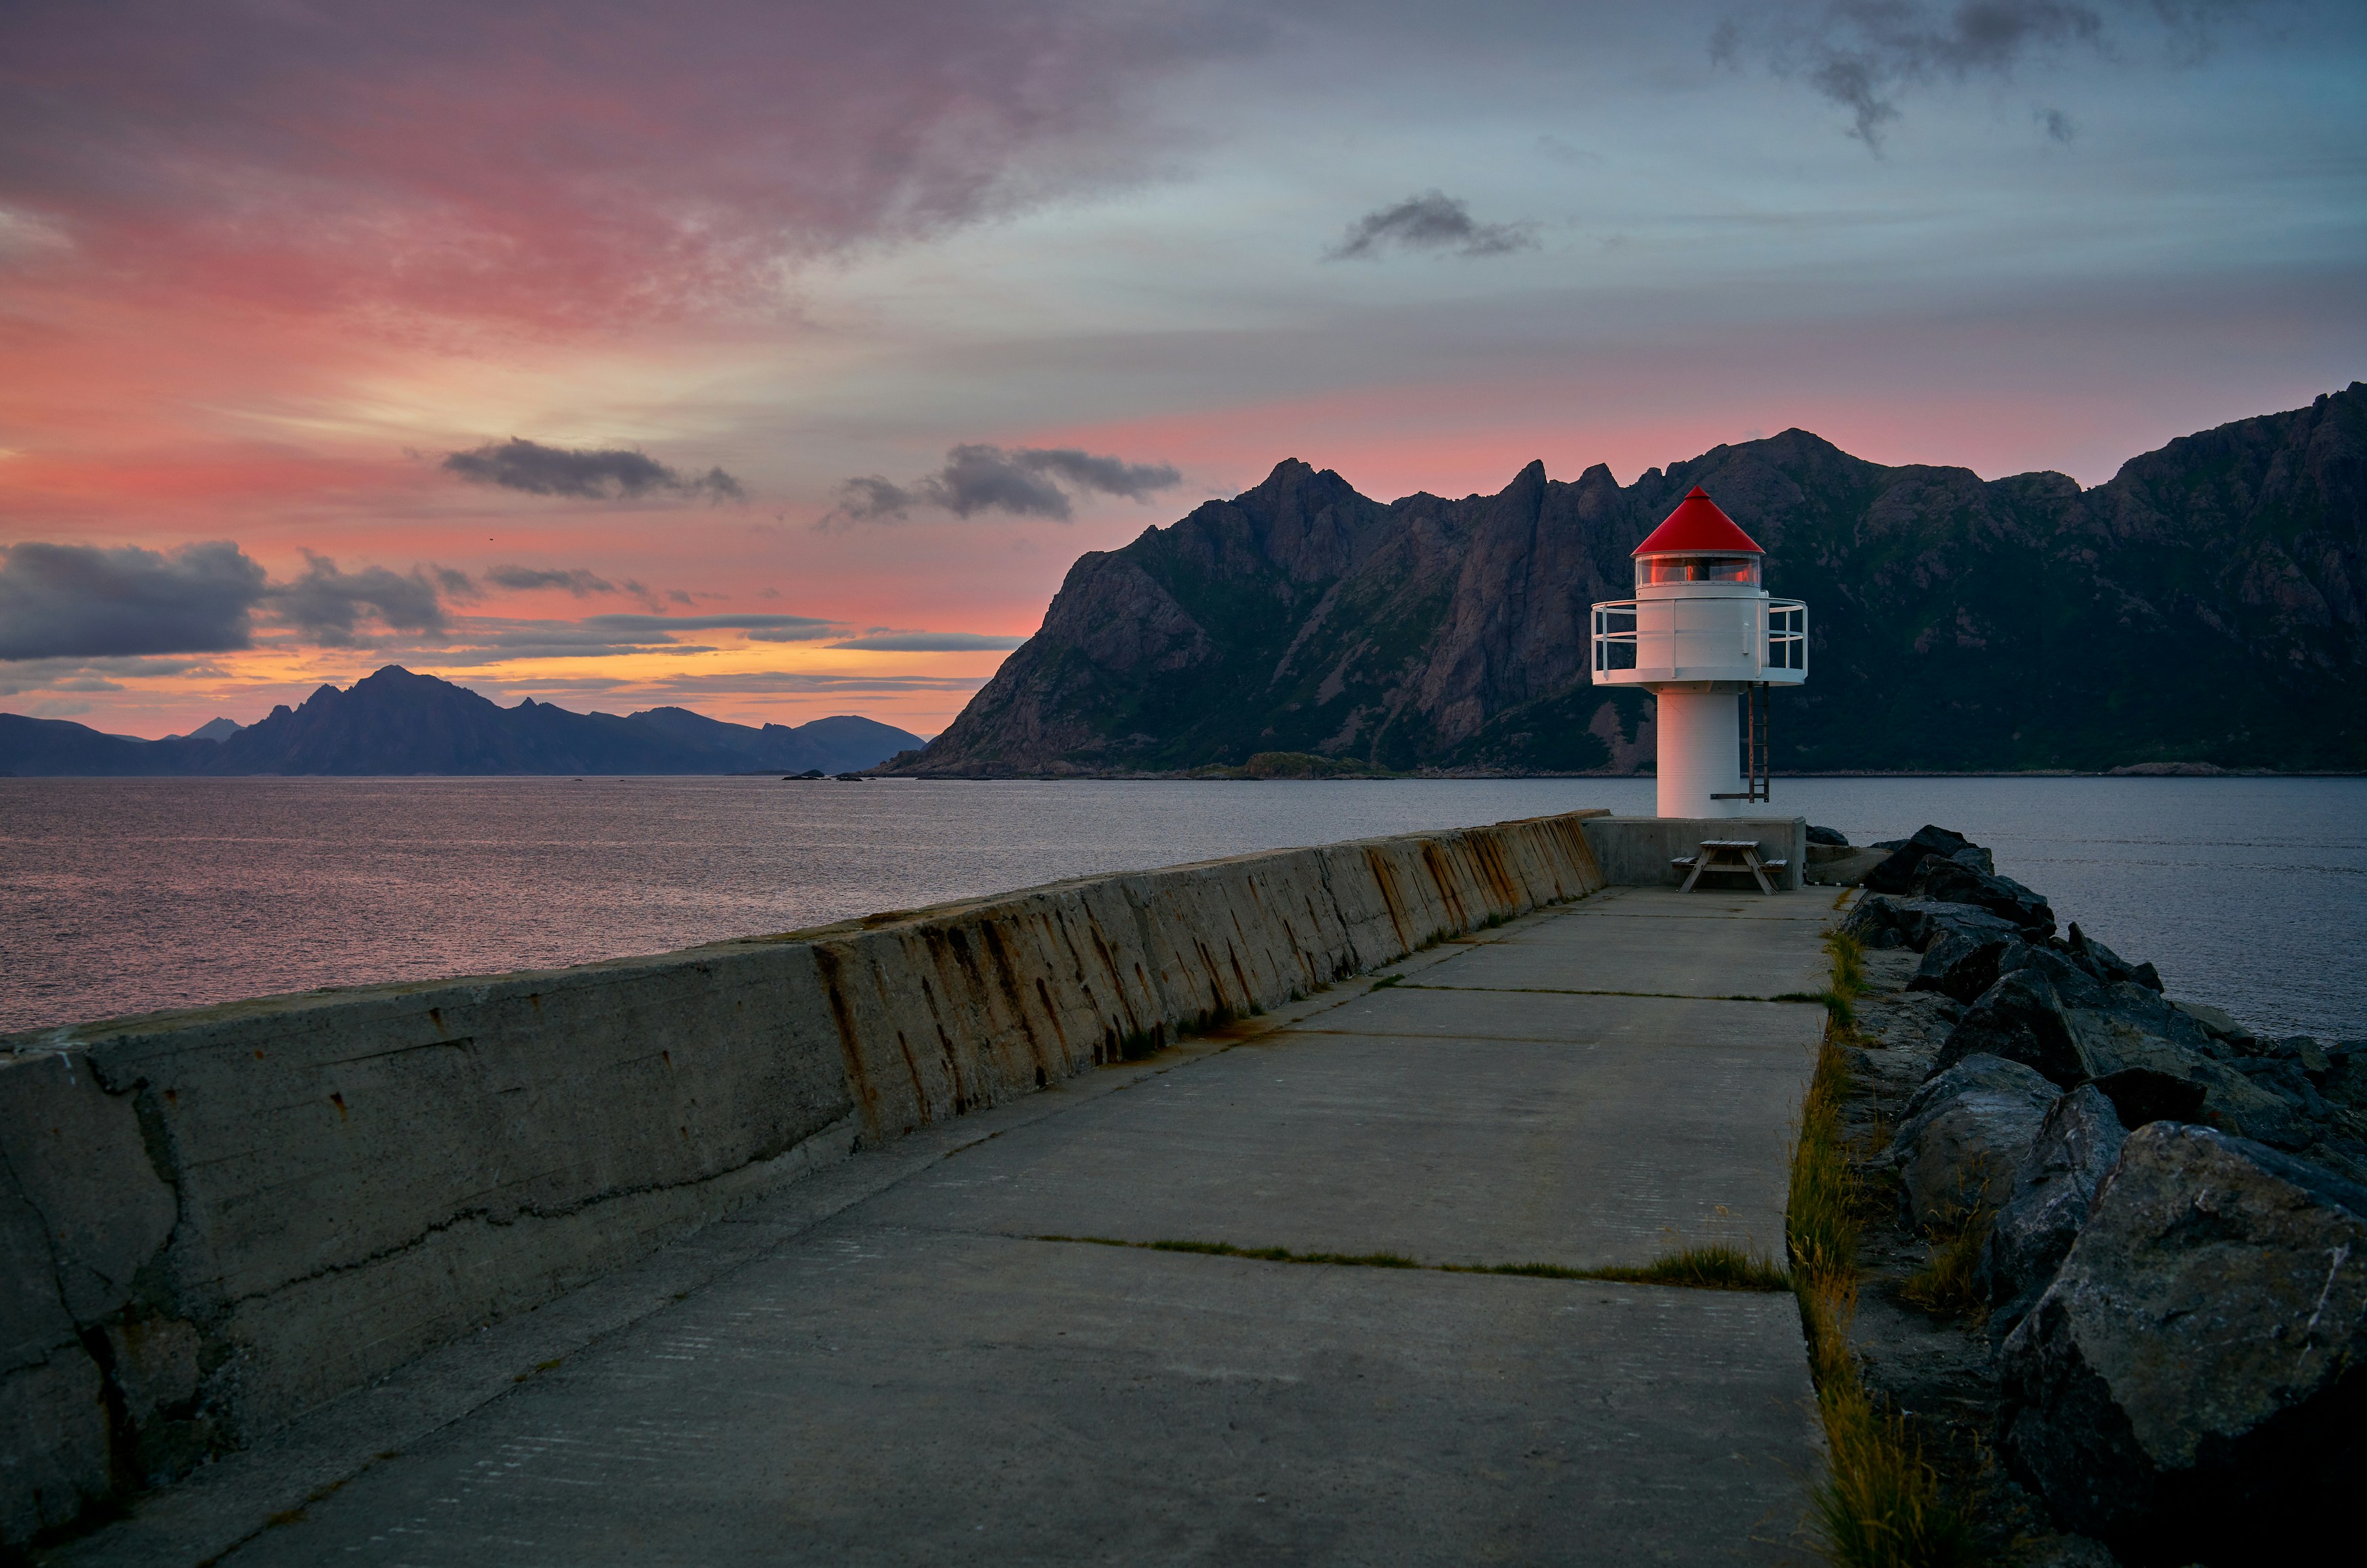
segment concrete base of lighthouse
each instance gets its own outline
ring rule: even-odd
[[[1744,792],[1738,700],[1741,688],[1728,682],[1684,687],[1657,687],[1657,816],[1693,818],[1743,816],[1760,808],[1741,798],[1717,799],[1717,795],[1740,796]]]

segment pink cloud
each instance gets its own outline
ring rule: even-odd
[[[285,7],[130,1],[15,6],[0,55],[0,199],[52,225],[72,244],[50,263],[212,299],[496,320],[535,330],[669,315],[764,299],[781,263],[942,230],[1130,168],[1128,89],[1148,74],[1238,41],[1221,30],[1077,0],[878,0],[790,6],[747,0],[511,8],[443,0],[389,6]]]

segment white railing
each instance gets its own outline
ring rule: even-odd
[[[1592,667],[1597,672],[1637,668],[1637,601],[1632,600],[1599,603],[1592,605]]]
[[[1772,678],[1786,683],[1805,677],[1807,664],[1807,616],[1806,602],[1793,599],[1762,600],[1764,637],[1756,652],[1745,643],[1740,671],[1751,671],[1751,678]],[[1598,675],[1639,669],[1638,600],[1600,602],[1591,606],[1591,668]],[[1698,633],[1678,630],[1657,622],[1650,637],[1661,663],[1692,665],[1699,656],[1686,643]],[[1721,654],[1715,662],[1728,665],[1731,656]],[[1688,654],[1680,657],[1674,649],[1688,646]]]
[[[1806,603],[1797,600],[1772,599],[1767,602],[1767,635],[1764,665],[1767,670],[1806,672],[1807,662],[1807,622]]]

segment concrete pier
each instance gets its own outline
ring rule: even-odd
[[[1105,1066],[856,1154],[581,1288],[425,1357],[134,1506],[130,1517],[52,1554],[67,1564],[1012,1562],[1771,1562],[1790,1561],[1818,1450],[1800,1325],[1791,1297],[1444,1271],[1439,1266],[1641,1264],[1679,1244],[1724,1239],[1780,1257],[1790,1124],[1811,1068],[1823,1010],[1772,998],[1819,988],[1830,897],[1612,889],[1441,944],[1219,1033]],[[1156,1247],[1161,1243],[1409,1258],[1421,1269],[1284,1262]]]

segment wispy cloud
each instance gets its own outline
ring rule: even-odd
[[[922,632],[918,631],[866,635],[828,644],[832,649],[901,652],[938,652],[1004,650],[1018,648],[1028,639],[1024,637],[948,632]]]
[[[520,592],[549,588],[562,589],[578,599],[619,592],[615,585],[586,569],[533,568],[515,564],[499,564],[484,570],[483,581],[498,587]],[[636,585],[628,585],[627,592],[643,592]]]
[[[741,482],[717,466],[703,475],[686,475],[636,450],[622,448],[568,449],[515,437],[446,455],[439,467],[468,481],[538,495],[588,500],[637,500],[657,493],[705,498],[711,502],[746,500]]]
[[[988,677],[954,677],[812,673],[793,671],[754,671],[715,675],[679,674],[662,681],[668,688],[685,693],[743,691],[836,693],[973,692],[984,684]]]
[[[2124,40],[2143,34],[2172,60],[2191,63],[2211,54],[2219,28],[2258,7],[2243,0],[1825,0],[1821,5],[1769,5],[1720,21],[1709,43],[1712,61],[1735,66],[1753,61],[1778,75],[1801,81],[1852,117],[1851,134],[1876,152],[1903,114],[1901,102],[1910,90],[1943,81],[1961,82],[1978,77],[2009,82],[2025,66],[2075,53],[2104,63],[2131,52]],[[2061,109],[2041,108],[2035,115],[2042,131],[2058,143],[2073,140],[2073,122]]]
[[[1197,62],[1256,50],[1273,30],[1245,6],[1113,6],[1086,0],[817,0],[788,6],[764,0],[611,0],[571,17],[562,38],[469,0],[283,10],[270,6],[138,6],[111,26],[68,0],[26,0],[8,8],[9,46],[0,53],[0,140],[16,151],[0,173],[0,201],[59,223],[105,274],[136,268],[219,295],[243,294],[278,309],[350,309],[368,321],[411,310],[437,318],[605,325],[772,304],[785,265],[865,246],[929,236],[1068,192],[1135,176],[1159,145],[1138,86]]]
[[[1072,516],[1071,492],[1095,493],[1138,501],[1181,483],[1180,470],[1165,463],[1137,463],[1072,448],[1007,447],[978,443],[952,446],[939,470],[906,486],[875,475],[848,479],[840,487],[836,507],[823,522],[903,519],[916,507],[929,507],[966,518],[987,512],[1065,522]]]
[[[1349,226],[1340,242],[1324,254],[1326,260],[1376,259],[1390,249],[1487,258],[1536,246],[1533,224],[1479,222],[1472,217],[1467,202],[1434,189],[1365,214]]]
[[[768,633],[761,641],[815,640],[833,635],[842,623],[804,615],[770,614],[686,615],[609,614],[585,617],[580,625],[605,631],[665,635],[679,631],[742,630],[751,634]]]
[[[672,615],[608,613],[572,620],[475,616],[458,618],[425,657],[445,667],[474,666],[515,660],[609,658],[659,652],[687,654],[717,651],[719,647],[691,635],[738,630],[753,642],[817,642],[843,632],[844,624],[822,618],[784,615]]]

